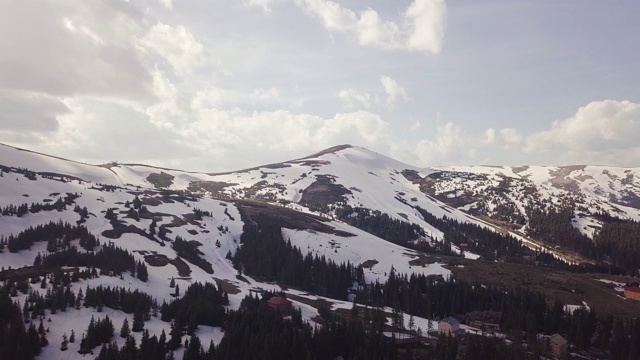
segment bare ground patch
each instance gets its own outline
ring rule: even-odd
[[[215,281],[219,288],[226,292],[226,293],[230,295],[233,295],[237,294],[241,292],[238,286],[237,286],[226,280],[222,279],[214,278]]]
[[[189,277],[191,273],[190,267],[182,259],[178,257],[174,259],[170,259],[166,256],[162,254],[151,253],[144,256],[145,261],[151,266],[156,267],[163,267],[169,264],[173,265],[177,269],[179,277]],[[143,254],[147,251],[137,251]]]
[[[215,181],[197,181],[192,183],[188,186],[188,190],[193,192],[204,191],[209,192],[213,194],[217,194],[222,192],[228,187],[238,185],[234,183],[230,183]]]
[[[351,237],[356,235],[343,231],[337,230],[326,224],[329,220],[322,217],[311,214],[299,212],[285,207],[268,204],[263,202],[248,200],[236,200],[235,202],[240,212],[250,220],[258,216],[266,216],[282,224],[282,226],[290,229],[301,230],[312,230],[344,237]]]
[[[339,184],[336,184],[333,177],[326,175],[318,175],[315,182],[303,190],[302,196],[300,200],[300,204],[311,208],[321,209],[336,203],[346,202],[346,195],[351,195],[352,191]]]
[[[363,268],[372,269],[375,265],[379,263],[377,260],[373,259],[371,260],[367,260],[361,264],[362,269]]]

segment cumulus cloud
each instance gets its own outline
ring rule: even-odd
[[[160,3],[164,6],[169,9],[172,9],[173,7],[173,5],[172,0],[159,0]]]
[[[383,86],[387,96],[386,99],[386,107],[390,110],[395,108],[398,100],[408,101],[410,99],[406,92],[404,88],[399,85],[396,81],[387,76],[382,76],[380,80]]]
[[[312,17],[318,18],[327,30],[345,33],[353,37],[361,45],[390,50],[404,49],[402,50],[422,52],[426,54],[437,54],[441,52],[445,34],[447,10],[444,0],[414,0],[402,15],[398,22],[386,21],[381,18],[377,11],[368,8],[358,13],[333,1],[327,0],[296,0],[296,4],[307,14]]]
[[[255,112],[251,114],[247,114],[222,111],[215,108],[199,110],[198,121],[185,128],[183,134],[189,138],[194,143],[198,143],[204,146],[218,146],[209,140],[214,139],[230,149],[235,149],[249,145],[253,150],[271,150],[276,153],[281,151],[302,150],[311,152],[340,143],[349,142],[365,145],[373,145],[386,139],[388,135],[389,124],[383,121],[378,115],[362,111],[336,114],[333,118],[324,118],[308,114],[296,114],[282,110],[267,112]],[[260,153],[255,156],[260,157]]]
[[[340,91],[338,95],[344,107],[349,110],[353,109],[358,104],[366,108],[371,107],[374,100],[371,94],[367,93],[361,93],[353,89],[349,88]]]
[[[155,71],[153,77],[154,91],[159,101],[148,107],[144,111],[153,125],[164,127],[172,128],[176,125],[186,122],[189,117],[188,101],[181,95],[176,86],[159,71]]]
[[[375,105],[382,104],[389,110],[395,109],[399,100],[405,102],[410,100],[406,90],[393,79],[387,76],[380,76],[380,82],[383,88],[372,93],[366,92],[360,92],[351,88],[341,90],[338,95],[345,109],[350,110],[359,107],[369,108]]]
[[[196,109],[214,106],[217,107],[228,105],[248,105],[268,104],[281,103],[283,100],[280,92],[275,86],[267,89],[258,88],[247,92],[231,90],[220,88],[211,88],[197,92],[192,102],[192,108]]]
[[[525,151],[529,153],[561,153],[564,160],[576,163],[594,162],[612,163],[624,165],[637,166],[640,161],[640,142],[640,104],[627,101],[603,100],[601,101],[594,101],[581,108],[570,118],[554,122],[551,129],[533,134],[527,137]]]
[[[101,163],[115,160],[165,166],[178,165],[180,161],[197,155],[188,147],[181,145],[174,128],[153,124],[143,109],[122,102],[109,99],[79,97],[65,100],[65,104],[71,111],[58,117],[59,126],[57,131],[40,137],[39,151],[91,163]]]
[[[153,51],[167,60],[171,65],[176,73],[181,76],[191,75],[194,69],[205,62],[205,50],[203,45],[197,41],[191,32],[183,26],[179,26],[173,27],[169,25],[158,22],[149,31],[144,37],[140,39],[140,44],[145,48]]]
[[[501,129],[497,131],[492,128],[486,129],[482,135],[481,143],[488,145],[497,145],[501,146],[506,149],[514,147],[522,144],[524,140],[524,136],[517,131],[516,129],[512,128],[507,128]]]
[[[271,11],[271,7],[275,0],[246,0],[245,2],[246,6],[251,7],[257,7],[261,9],[266,13],[270,13]]]
[[[491,128],[488,128],[484,133],[484,137],[483,142],[487,144],[494,144],[496,141],[496,133],[495,129]]]
[[[507,147],[510,147],[515,146],[521,144],[524,138],[516,129],[512,128],[506,128],[500,130],[500,135],[502,140],[503,140]]]
[[[446,8],[444,0],[415,0],[408,8],[405,15],[406,26],[411,30],[406,47],[411,51],[418,51],[437,54],[441,51],[444,38],[446,25]]]
[[[460,163],[474,158],[476,150],[468,145],[472,143],[465,134],[462,128],[452,122],[442,123],[439,119],[436,124],[436,131],[434,139],[425,139],[418,142],[415,152],[419,163],[425,165],[446,165],[454,163]]]

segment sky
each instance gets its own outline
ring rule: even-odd
[[[139,0],[0,0],[0,143],[95,164],[116,161],[208,172],[238,169],[302,157],[339,143],[361,146],[416,166],[477,165],[556,165],[585,164],[640,167],[640,2],[633,0],[608,1],[596,0],[368,0]]]

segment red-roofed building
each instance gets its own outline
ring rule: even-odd
[[[640,287],[636,286],[634,287],[626,287],[625,290],[625,297],[631,299],[635,300],[640,301]]]
[[[291,301],[287,300],[288,299],[281,297],[275,296],[271,298],[270,298],[267,303],[270,308],[286,313],[292,310],[292,305]]]

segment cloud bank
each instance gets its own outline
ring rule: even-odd
[[[358,12],[345,7],[336,2],[328,0],[296,0],[296,4],[309,16],[318,19],[327,30],[346,34],[354,39],[359,45],[389,50],[402,50],[420,52],[427,54],[437,54],[441,52],[443,46],[447,12],[444,0],[414,0],[402,14],[401,19],[397,22],[383,20],[378,12],[371,8]]]

